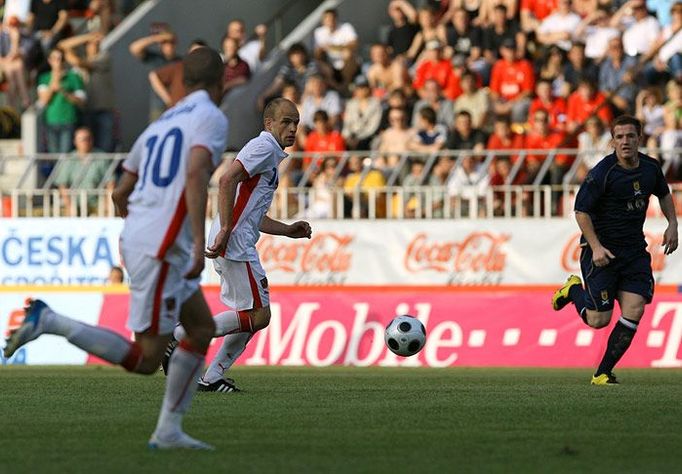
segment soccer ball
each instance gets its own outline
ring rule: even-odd
[[[395,354],[405,357],[411,356],[417,353],[424,347],[426,340],[426,331],[424,325],[415,317],[408,315],[401,315],[394,318],[385,329],[385,342],[388,348]]]

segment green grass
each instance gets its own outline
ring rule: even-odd
[[[678,472],[682,463],[682,370],[618,370],[622,385],[615,387],[588,386],[590,370],[482,369],[237,368],[232,374],[246,391],[240,394],[198,394],[184,427],[190,434],[217,445],[217,452],[149,452],[145,444],[154,426],[163,390],[164,376],[132,376],[115,368],[0,367],[0,473],[100,473],[295,472],[437,473],[454,472],[618,472]]]

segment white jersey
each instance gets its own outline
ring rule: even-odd
[[[262,131],[259,136],[249,141],[237,155],[236,160],[240,162],[250,177],[238,185],[233,212],[233,226],[224,257],[230,260],[241,261],[258,261],[258,255],[255,247],[260,235],[259,229],[261,221],[271,205],[275,191],[278,185],[278,167],[282,160],[288,156],[282,149],[270,132]],[[220,227],[220,217],[218,214],[213,223],[209,245]]]
[[[187,262],[191,252],[193,242],[185,198],[185,191],[188,163],[192,147],[203,147],[210,151],[215,167],[219,164],[226,145],[228,126],[226,117],[211,100],[205,90],[199,90],[190,94],[148,126],[136,141],[123,165],[125,170],[138,175],[136,186],[129,198],[128,211],[121,237],[121,246],[173,263],[182,264]]]

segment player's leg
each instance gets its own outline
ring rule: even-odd
[[[219,349],[200,382],[199,391],[220,391],[225,392],[238,391],[233,381],[224,378],[225,371],[229,369],[243,352],[246,346],[256,332],[268,326],[270,320],[269,293],[266,275],[264,270],[258,261],[248,262],[239,262],[227,261],[226,271],[221,273],[222,288],[221,297],[226,304],[239,309],[236,313],[239,324],[239,329],[225,336]],[[232,322],[230,327],[235,327]],[[229,318],[235,317],[229,314]]]
[[[149,444],[152,448],[178,448],[211,449],[212,447],[185,434],[182,429],[182,418],[189,408],[193,397],[196,391],[196,382],[202,371],[206,352],[215,331],[215,327],[207,304],[200,290],[196,289],[190,297],[182,303],[180,311],[180,320],[187,332],[186,337],[179,341],[177,349],[172,354],[168,367],[165,392],[162,406],[157,425]]]
[[[148,370],[157,354],[156,345],[145,341],[139,342],[132,342],[120,335],[110,330],[86,324],[63,315],[56,312],[42,301],[29,299],[25,308],[25,318],[22,324],[8,339],[4,351],[5,357],[10,357],[18,348],[44,334],[50,334],[62,336],[75,346],[110,363],[120,365],[129,371],[140,373],[152,373]],[[156,360],[157,367],[162,354],[159,354]],[[166,340],[159,342],[164,349]]]

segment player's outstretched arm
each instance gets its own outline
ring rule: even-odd
[[[219,179],[218,209],[221,227],[215,238],[214,242],[210,242],[205,253],[205,256],[213,259],[223,255],[233,226],[233,212],[236,190],[239,183],[249,178],[249,175],[240,161],[235,159],[230,165],[227,170]]]
[[[306,238],[311,239],[312,231],[310,224],[305,221],[299,221],[295,222],[290,225],[284,223],[273,219],[265,215],[262,220],[259,229],[261,232],[273,235],[281,235],[293,238]]]
[[[203,270],[204,264],[205,228],[207,193],[209,181],[214,168],[210,151],[203,147],[192,147],[190,154],[187,175],[185,198],[190,225],[194,243],[192,261],[185,277],[189,279],[198,277]]]
[[[138,178],[137,175],[128,171],[124,171],[117,185],[112,193],[112,200],[119,215],[125,218],[128,213],[128,199],[134,188]]]
[[[676,212],[673,198],[671,193],[668,193],[667,195],[660,199],[660,206],[662,211],[668,222],[668,226],[664,233],[662,245],[664,246],[664,254],[670,254],[676,250],[678,246],[678,225]]]
[[[581,231],[592,251],[594,264],[599,267],[607,265],[611,259],[616,258],[609,250],[602,246],[594,229],[593,223],[589,214],[579,211],[575,212],[577,222],[581,230]]]

